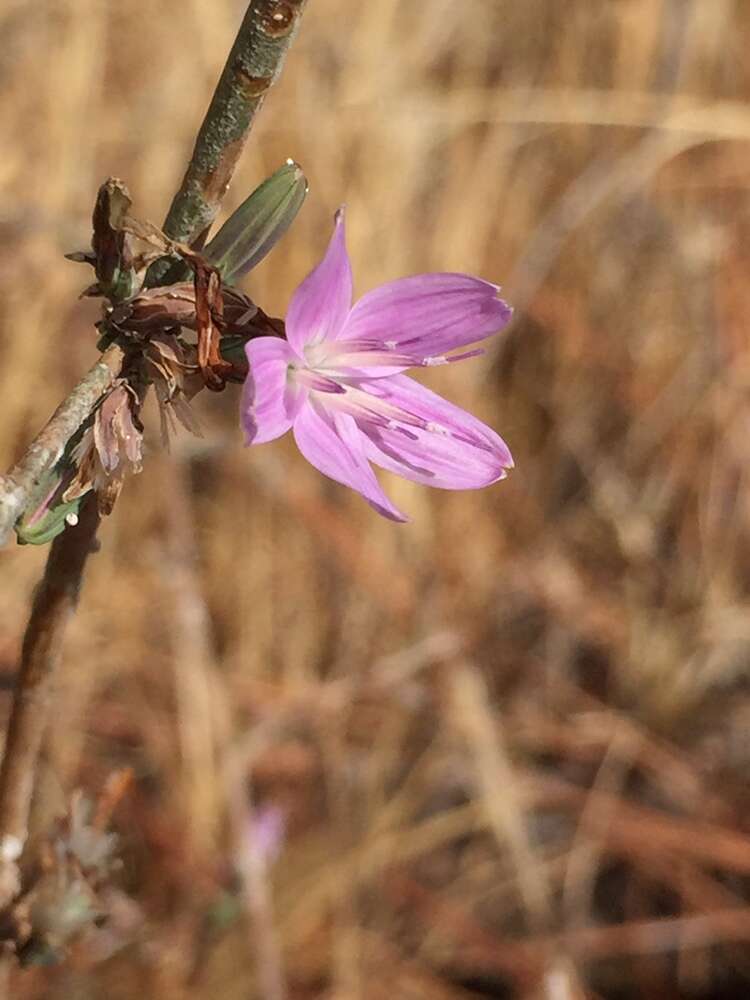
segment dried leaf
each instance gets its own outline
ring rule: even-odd
[[[111,513],[127,474],[140,472],[142,465],[142,427],[137,416],[139,401],[137,395],[125,379],[121,379],[112,387],[99,406],[95,414],[93,424],[86,429],[72,455],[77,470],[62,496],[62,501],[68,502],[81,497],[92,489],[96,491],[100,514],[105,515]]]
[[[198,365],[203,376],[206,387],[214,391],[220,391],[224,389],[226,382],[224,375],[231,372],[232,365],[222,359],[219,351],[220,333],[217,324],[221,325],[223,320],[223,300],[220,275],[218,271],[197,256],[189,261],[194,273],[194,280],[196,311],[196,328],[198,335]]]
[[[133,255],[129,238],[121,226],[132,201],[126,188],[117,178],[109,178],[99,189],[93,215],[93,230],[92,245],[95,262],[95,267],[100,293],[115,302],[131,297],[139,286],[139,277],[133,265]]]
[[[170,436],[176,429],[176,418],[188,432],[202,437],[199,424],[188,402],[204,384],[197,364],[196,349],[187,347],[171,334],[159,334],[151,337],[144,350],[144,357],[149,377],[153,385],[159,406],[162,438],[165,446],[169,447]]]

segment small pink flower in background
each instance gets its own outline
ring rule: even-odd
[[[372,469],[371,462],[417,483],[448,489],[472,489],[487,486],[505,477],[514,464],[506,444],[491,428],[402,373],[409,367],[429,367],[481,354],[481,349],[450,356],[446,353],[484,339],[506,327],[513,310],[497,296],[498,286],[468,275],[449,273],[426,274],[395,280],[367,293],[352,307],[352,273],[345,243],[343,212],[339,211],[327,254],[294,293],[286,318],[287,340],[266,336],[249,341],[246,350],[250,369],[243,393],[241,415],[248,445],[275,440],[291,428],[300,451],[324,475],[359,492],[380,514],[400,522],[408,519],[384,494]]]
[[[240,848],[252,852],[263,865],[270,866],[279,856],[283,847],[286,836],[286,818],[282,809],[272,806],[266,806],[258,809],[247,820],[247,834]]]

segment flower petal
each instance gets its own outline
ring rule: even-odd
[[[359,426],[366,435],[365,453],[372,462],[415,482],[446,489],[471,489],[484,487],[502,479],[513,466],[511,454],[503,440],[489,427],[462,409],[450,403],[407,376],[401,375],[386,379],[371,380],[359,383],[359,388],[404,412],[404,420],[393,419],[386,424],[361,422]]]
[[[498,287],[484,280],[464,274],[434,273],[403,278],[383,285],[366,294],[356,303],[338,336],[343,341],[375,342],[399,354],[408,353],[414,357],[414,364],[440,363],[445,352],[479,341],[501,330],[510,320],[513,310],[497,295]]]
[[[284,340],[274,337],[259,337],[248,342],[245,349],[249,365],[249,372],[243,388],[241,403],[241,423],[245,432],[247,444],[258,444],[276,439],[289,430],[298,409],[306,397],[306,390],[289,377],[290,364],[299,363],[299,358]]]
[[[431,367],[468,359],[485,353],[483,348],[476,348],[448,356],[426,357],[419,351],[415,353],[399,352],[397,348],[388,348],[374,342],[347,340],[327,341],[325,353],[317,361],[316,368],[332,378],[347,379],[363,379],[382,378],[401,373],[411,367]]]
[[[343,209],[336,213],[335,229],[324,258],[299,286],[293,295],[286,317],[286,332],[289,343],[301,354],[306,346],[336,337],[344,323],[351,306],[352,292],[352,277],[350,261],[346,250]]]
[[[310,400],[301,409],[294,422],[294,436],[297,444],[304,457],[323,474],[341,484],[350,487],[360,493],[377,512],[391,520],[403,522],[409,519],[393,505],[382,490],[364,453],[364,439],[351,416],[344,413],[328,414]]]

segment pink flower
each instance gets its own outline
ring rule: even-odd
[[[322,474],[361,493],[377,512],[396,521],[408,520],[385,495],[372,469],[372,463],[418,483],[448,489],[472,489],[487,486],[505,477],[513,463],[508,447],[491,428],[402,373],[409,367],[438,365],[483,353],[478,349],[447,357],[445,353],[489,337],[507,325],[513,310],[497,296],[498,286],[468,275],[448,273],[418,275],[387,283],[366,294],[352,307],[352,273],[345,243],[343,212],[339,211],[327,254],[294,293],[286,318],[287,340],[267,336],[249,341],[246,348],[250,371],[243,392],[241,417],[248,445],[275,440],[291,428],[300,451]]]

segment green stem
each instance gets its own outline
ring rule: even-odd
[[[216,216],[256,116],[269,90],[281,72],[287,51],[295,36],[307,0],[251,0],[197,138],[191,160],[179,190],[172,201],[163,229],[168,236],[185,244],[203,240]]]

